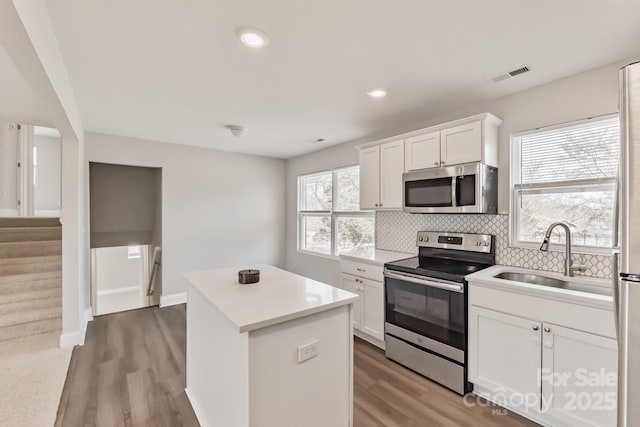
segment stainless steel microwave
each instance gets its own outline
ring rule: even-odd
[[[403,210],[412,213],[472,213],[497,214],[497,168],[479,162],[413,171],[403,174]]]

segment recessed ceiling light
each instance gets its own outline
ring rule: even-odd
[[[372,98],[381,98],[385,97],[387,93],[385,89],[378,88],[365,92]]]
[[[270,42],[265,32],[257,28],[253,27],[241,27],[237,29],[237,33],[240,39],[243,44],[249,47],[256,48],[260,48],[265,46]]]

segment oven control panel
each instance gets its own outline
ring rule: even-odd
[[[493,236],[486,234],[459,233],[445,232],[419,231],[417,235],[417,246],[422,247],[427,247],[449,249],[454,249],[477,252],[491,253],[493,248]]]

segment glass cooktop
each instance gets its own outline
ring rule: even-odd
[[[387,269],[398,271],[429,277],[439,278],[459,282],[464,282],[464,276],[491,266],[489,264],[479,263],[474,263],[467,261],[463,261],[439,258],[423,257],[416,256],[416,257],[400,260],[385,264]]]

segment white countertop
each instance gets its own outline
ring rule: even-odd
[[[197,290],[234,324],[241,333],[251,331],[352,303],[357,300],[358,295],[343,290],[266,264],[247,267],[237,267],[185,273],[185,277],[190,281],[189,292]],[[249,268],[261,270],[259,283],[242,285],[238,283],[238,271]]]
[[[375,249],[364,249],[346,252],[340,254],[340,258],[342,258],[381,266],[386,263],[417,256],[416,254]]]
[[[608,279],[593,278],[582,276],[566,277],[559,273],[535,270],[503,265],[495,265],[493,266],[465,276],[471,286],[478,285],[511,292],[523,293],[548,299],[575,303],[609,310],[613,310],[613,296],[600,294],[552,287],[496,278],[494,276],[505,271],[528,274],[534,274],[585,285],[586,290],[590,287],[606,290],[612,289],[612,282]]]

